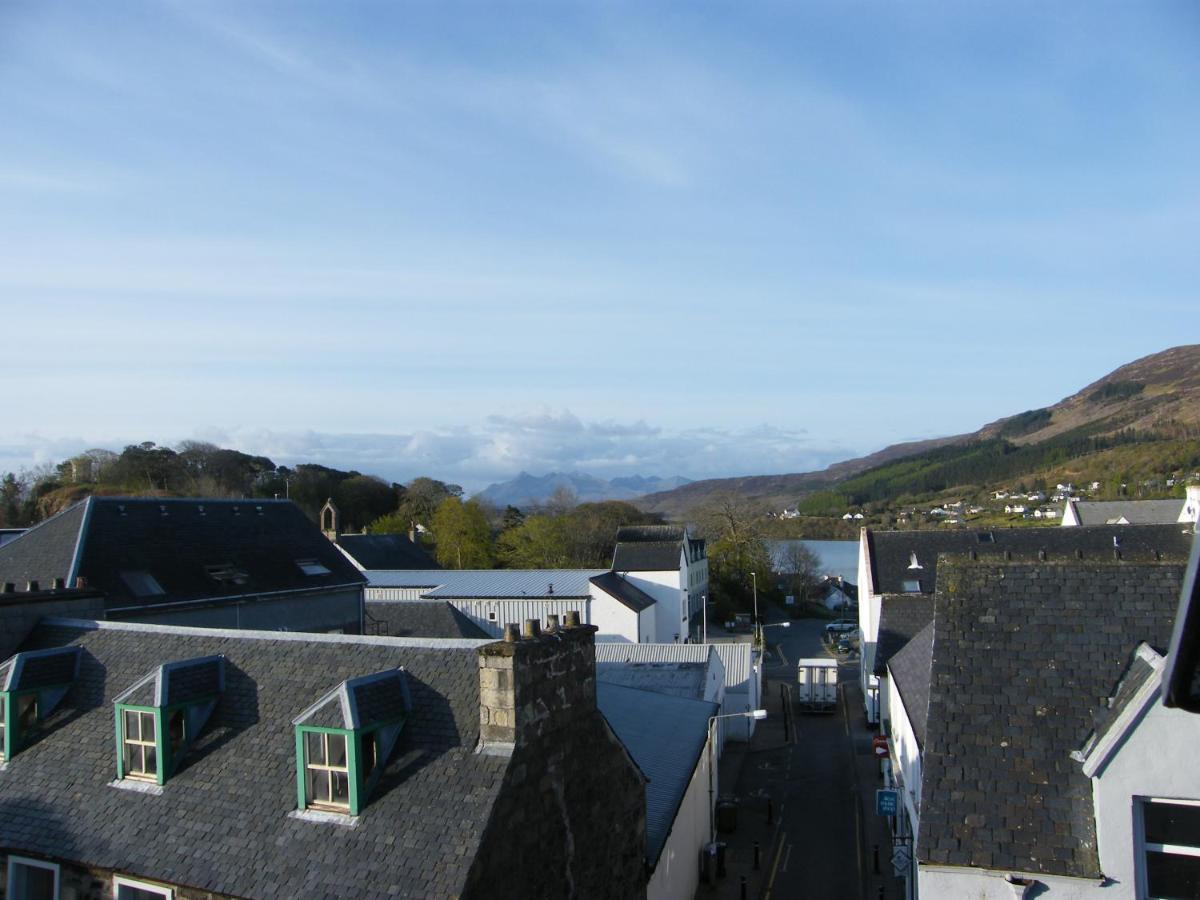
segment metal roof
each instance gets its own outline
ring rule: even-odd
[[[719,711],[718,704],[597,681],[597,706],[646,778],[646,833],[647,861],[652,868],[657,864],[706,743],[709,719]]]
[[[655,662],[637,663],[597,662],[596,677],[598,681],[639,689],[659,692],[694,699],[704,699],[708,664],[701,662]]]
[[[609,570],[603,569],[557,569],[505,570],[488,569],[484,570],[380,570],[364,572],[370,587],[393,587],[430,588],[421,595],[431,599],[469,598],[585,598],[590,596],[590,579]]]
[[[716,652],[725,670],[725,684],[727,691],[745,691],[751,677],[753,661],[753,649],[751,643],[722,643],[702,644],[597,642],[596,647],[596,662],[706,662],[710,650]]]

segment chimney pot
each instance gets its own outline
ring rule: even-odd
[[[87,581],[86,577],[82,576],[77,576],[75,580],[75,585],[76,589],[87,589]]]
[[[514,623],[507,623],[504,628],[503,641],[507,643],[516,643],[519,639],[518,626]]]
[[[39,582],[36,580],[29,580],[27,583],[27,591],[32,592],[37,592],[39,589]]]
[[[3,582],[3,593],[11,593],[15,592],[15,584],[12,582]]]
[[[547,614],[547,632],[552,633],[559,631],[559,616],[556,614]]]
[[[580,620],[580,613],[576,610],[566,612],[565,625],[568,628],[579,627],[581,623]]]
[[[535,639],[540,637],[540,624],[538,619],[526,619],[524,622],[524,628],[523,637],[527,639]]]
[[[53,580],[53,590],[60,590],[64,589],[65,585],[65,579],[61,577],[58,577]]]

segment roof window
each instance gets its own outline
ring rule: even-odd
[[[245,585],[248,579],[248,575],[230,563],[224,563],[204,566],[206,574],[215,581],[225,584]]]
[[[977,539],[978,543],[994,543],[994,534],[989,531],[987,532],[981,532],[977,533]]]
[[[120,573],[121,579],[134,595],[141,598],[148,597],[163,596],[166,592],[152,574],[144,570],[127,570]]]
[[[921,585],[919,580],[915,579],[907,579],[902,582],[903,593],[921,593]]]
[[[331,570],[315,559],[296,559],[296,564],[302,571],[304,575],[311,576],[318,576],[331,574]]]
[[[392,669],[343,682],[295,718],[297,766],[297,797],[299,809],[359,815],[397,743],[412,706],[404,669]]]
[[[0,762],[10,759],[32,740],[44,721],[59,704],[78,675],[80,652],[76,646],[46,650],[18,653],[0,665]]]
[[[224,656],[211,656],[167,663],[148,674],[114,699],[117,744],[120,749],[117,761],[117,778],[151,782],[161,785],[177,771],[180,763],[210,717],[224,688]]]

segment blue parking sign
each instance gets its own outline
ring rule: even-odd
[[[876,794],[876,807],[878,815],[895,816],[898,809],[898,791],[889,789],[877,789]]]

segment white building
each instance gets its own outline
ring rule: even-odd
[[[655,599],[656,640],[660,642],[684,642],[700,637],[702,617],[708,592],[708,565],[705,541],[692,536],[687,528],[682,526],[656,525],[652,526],[627,526],[619,529],[611,570]]]
[[[1146,500],[1140,501],[1068,501],[1063,514],[1061,526],[1097,525],[1102,524],[1131,525],[1179,523],[1195,525],[1200,518],[1200,485],[1188,485],[1185,499]]]

